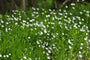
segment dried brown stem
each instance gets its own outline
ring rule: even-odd
[[[64,6],[69,2],[72,0],[65,0],[62,5]]]

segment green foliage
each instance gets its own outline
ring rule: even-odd
[[[4,16],[3,19],[0,19],[0,59],[3,60],[19,60],[23,59],[24,60],[28,60],[32,59],[33,60],[37,59],[38,60],[61,60],[81,60],[85,59],[86,60],[89,56],[90,58],[90,50],[89,52],[90,47],[89,46],[90,40],[88,39],[87,30],[88,27],[87,26],[89,22],[90,14],[89,6],[87,4],[87,8],[83,5],[78,5],[77,3],[75,6],[73,2],[72,6],[65,6],[65,8],[58,9],[57,11],[53,9],[54,10],[48,9],[50,10],[45,9],[35,8],[33,7],[29,9],[31,10],[24,12],[25,11],[12,10],[13,14],[11,15]]]
[[[2,15],[0,13],[0,18],[2,18]]]
[[[45,0],[41,0],[37,1],[39,0],[35,1],[37,2],[37,6],[40,8],[47,8],[48,9],[53,7],[52,2],[53,4],[53,0],[49,0],[43,1]]]

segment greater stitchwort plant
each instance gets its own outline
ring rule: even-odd
[[[69,6],[65,6],[65,7],[63,10],[62,8],[57,10],[53,9],[50,9],[46,10],[42,8],[35,8],[33,7],[29,10],[31,11],[23,12],[25,11],[12,10],[13,14],[12,15],[8,15],[6,16],[2,19],[0,19],[0,59],[3,60],[86,60],[89,56],[90,58],[90,44],[88,24],[87,25],[89,18],[90,20],[90,10],[80,7],[73,3]]]

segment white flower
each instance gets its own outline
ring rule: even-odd
[[[19,21],[17,20],[19,19],[14,17],[14,20]]]
[[[82,47],[79,48],[82,49]]]
[[[44,15],[43,11],[42,14],[43,15]]]
[[[33,17],[36,15],[32,14],[32,18]]]
[[[72,13],[69,14],[72,15]]]
[[[89,11],[86,11],[86,13],[89,13]]]
[[[68,6],[64,6],[67,8],[68,8]]]
[[[55,34],[58,35],[58,33]]]
[[[32,38],[30,37],[29,35],[28,39]]]
[[[89,17],[89,14],[86,14],[87,17]]]
[[[2,56],[5,58],[6,56],[7,55]]]
[[[73,45],[73,44],[70,40],[69,38],[68,43],[72,45]]]
[[[83,45],[83,43],[80,44]]]
[[[32,8],[33,10],[37,10],[33,7]]]
[[[80,27],[80,25],[77,26]]]
[[[47,33],[46,29],[44,29],[44,33]]]
[[[73,20],[76,20],[75,16],[74,18],[73,16]]]
[[[51,11],[51,9],[48,10]]]
[[[80,14],[83,14],[81,11]]]
[[[80,31],[85,32],[85,30],[84,29],[80,29]]]
[[[29,60],[32,60],[30,57]]]
[[[37,60],[36,56],[35,59],[36,60]]]
[[[61,11],[61,9],[58,10]]]
[[[72,9],[75,9],[75,7],[72,7]]]
[[[4,27],[4,25],[1,26]]]
[[[42,44],[42,48],[45,48],[44,44],[43,46]]]
[[[49,25],[46,26],[49,27]]]
[[[84,19],[81,20],[84,21]]]
[[[46,17],[50,17],[50,15],[46,15]]]
[[[45,49],[48,50],[47,46]]]
[[[24,55],[24,59],[27,59],[26,55],[25,57]]]
[[[81,51],[79,51],[79,54],[81,54]]]
[[[90,48],[88,47],[87,47],[88,49]]]
[[[56,47],[53,47],[54,50]]]
[[[17,23],[16,21],[15,25],[19,24]]]
[[[36,9],[39,10],[39,8]]]
[[[59,13],[59,15],[62,15],[62,13]]]
[[[6,32],[8,32],[8,29],[6,27]]]
[[[53,48],[49,47],[50,50],[53,50],[51,49]]]
[[[38,47],[41,47],[41,45],[38,45]]]
[[[7,25],[10,23],[6,22]]]
[[[73,47],[69,46],[70,49]]]
[[[86,0],[81,0],[84,1]]]
[[[53,29],[54,29],[54,27],[50,27]]]
[[[47,59],[50,59],[49,55],[48,57],[47,55]]]
[[[53,18],[52,16],[52,20],[55,20],[54,16]]]
[[[42,35],[43,35],[43,32],[40,31],[39,34]]]
[[[19,59],[22,60],[24,59]]]
[[[90,38],[89,41],[90,43]]]
[[[55,9],[52,10],[55,11]]]
[[[1,57],[2,57],[1,53],[0,56]]]
[[[11,53],[8,54],[11,55]]]
[[[58,24],[61,24],[61,21],[59,21]]]
[[[25,26],[25,23],[22,23],[23,26]]]
[[[88,35],[88,33],[85,34]]]
[[[35,41],[38,43],[36,44],[40,44],[39,41]]]
[[[82,24],[80,21],[79,24]]]
[[[75,6],[75,3],[71,3],[72,6]]]
[[[41,10],[44,11],[44,9]]]
[[[74,24],[74,26],[77,30],[78,27],[76,25],[78,24]]]
[[[61,34],[64,35],[64,33]]]
[[[49,56],[49,53],[46,53],[47,56]]]
[[[80,58],[82,58],[82,55],[79,55]]]
[[[66,10],[63,11],[66,12]]]
[[[48,53],[51,53],[50,49],[49,51],[48,49]]]
[[[79,2],[79,0],[76,1]]]
[[[45,51],[43,51],[43,54],[45,54]]]
[[[9,55],[6,55],[6,57],[9,57]]]
[[[67,16],[64,17],[67,18]]]
[[[57,36],[53,35],[54,38]]]
[[[29,20],[29,22],[33,22],[33,20]]]
[[[89,37],[85,37],[84,40],[87,40],[88,38]]]
[[[48,46],[48,42],[47,41],[46,46]]]

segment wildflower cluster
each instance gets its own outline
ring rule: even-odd
[[[10,16],[9,15],[4,19],[0,19],[0,28],[2,29],[2,33],[1,42],[0,40],[1,45],[0,47],[4,47],[0,49],[0,53],[3,52],[0,55],[0,58],[4,57],[4,58],[7,57],[9,58],[9,55],[10,55],[10,59],[15,58],[23,60],[23,59],[34,60],[51,60],[49,59],[55,60],[59,60],[63,58],[69,59],[74,58],[79,59],[85,58],[86,54],[90,53],[89,52],[90,47],[89,46],[90,41],[88,37],[89,33],[88,35],[89,30],[87,30],[88,28],[87,24],[87,20],[89,18],[90,13],[89,13],[90,11],[84,10],[75,12],[76,8],[74,3],[71,4],[72,7],[70,8],[74,11],[69,11],[68,8],[70,7],[66,6],[65,9],[60,9],[57,11],[51,9],[47,10],[38,8],[31,7],[33,8],[26,14],[26,12],[22,11],[15,10],[11,11],[14,13]],[[8,53],[9,51],[11,54],[7,55],[4,56],[4,54]]]

